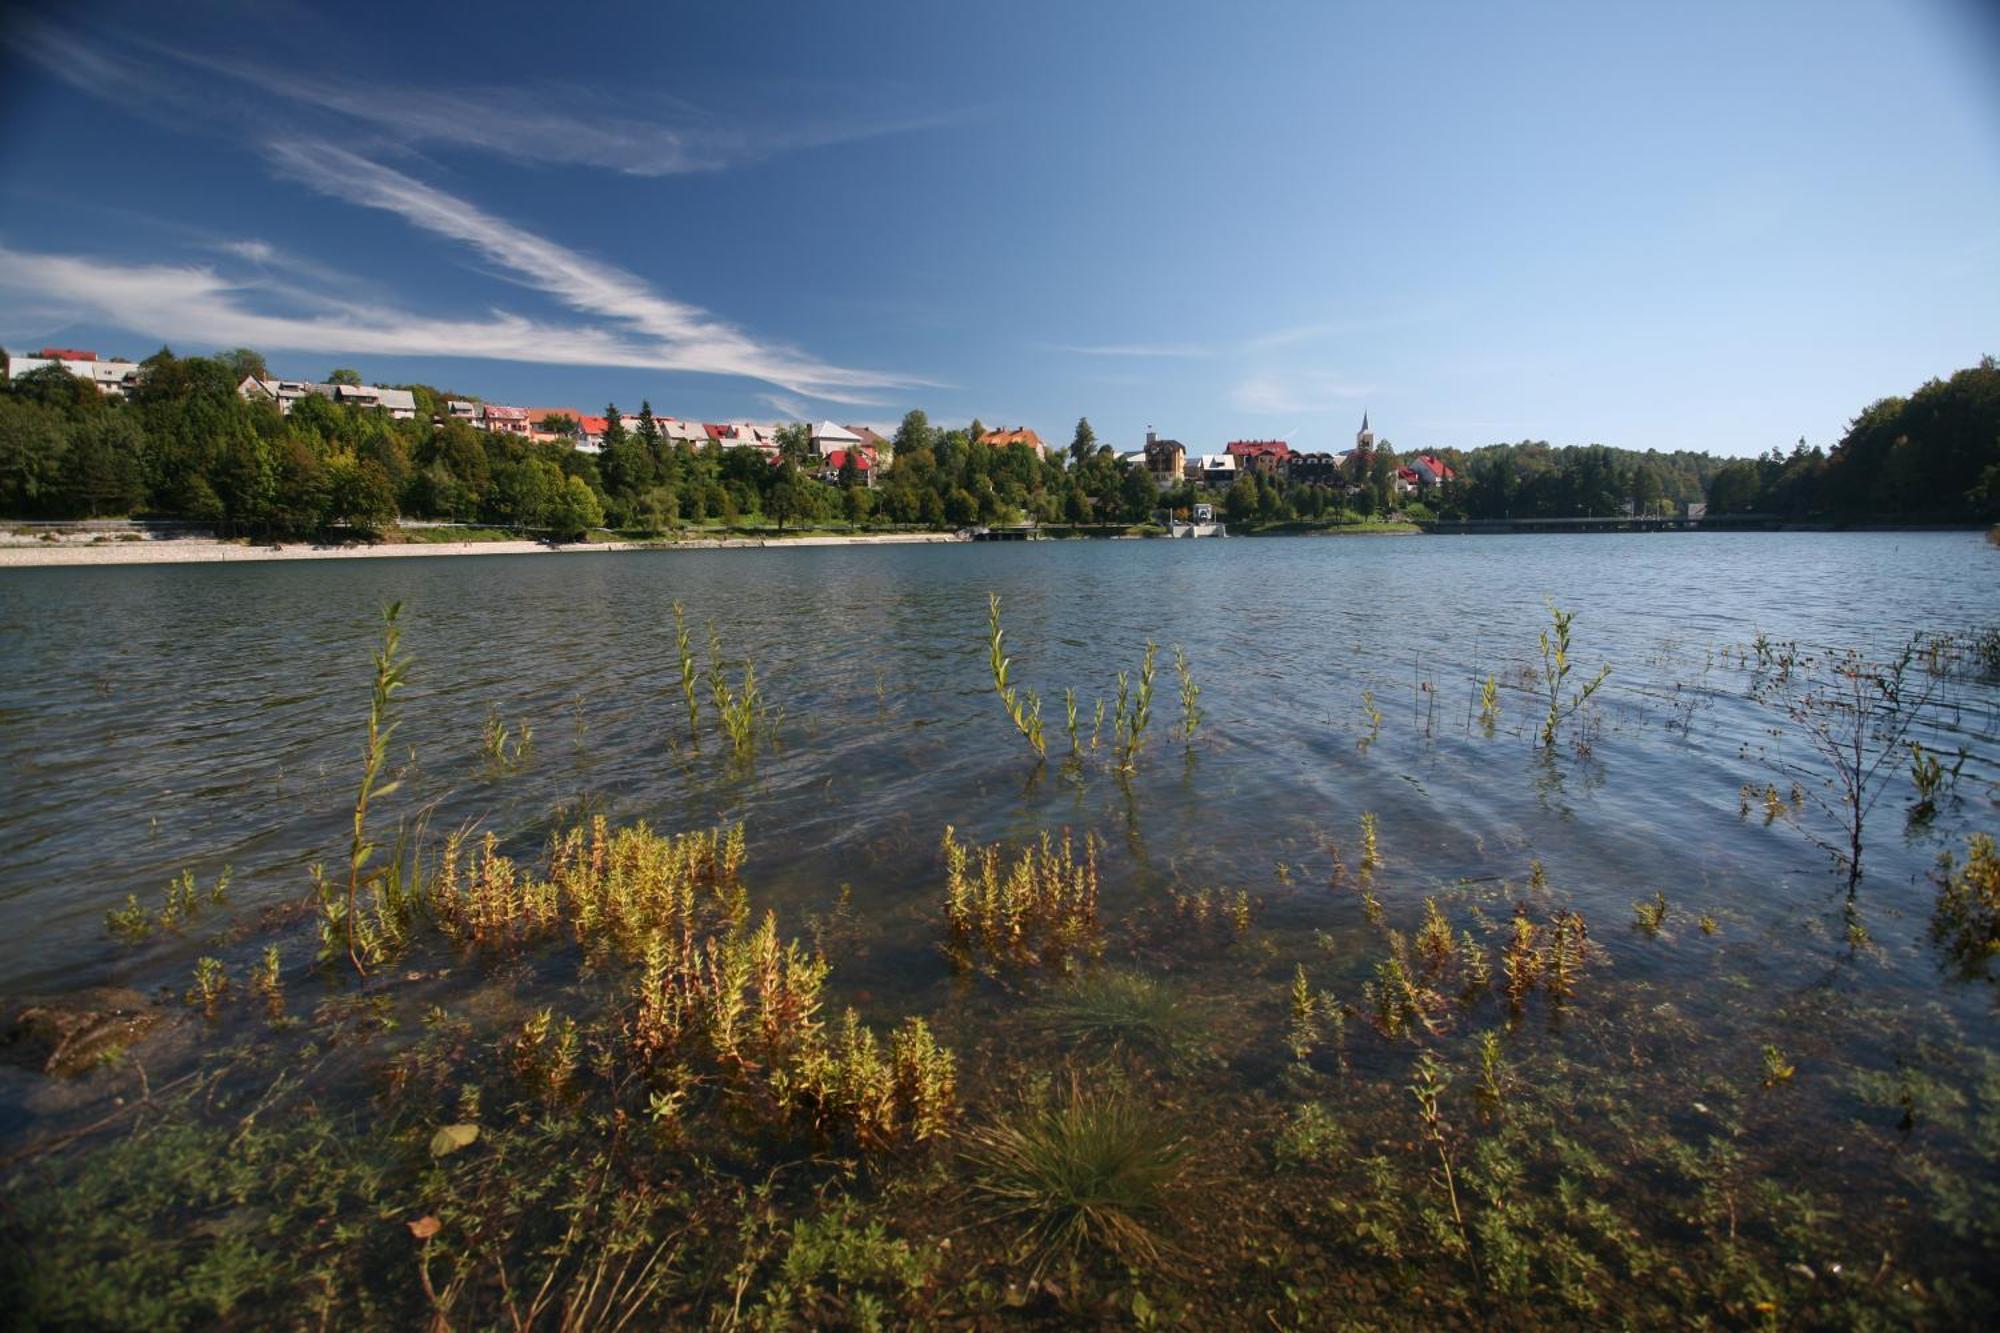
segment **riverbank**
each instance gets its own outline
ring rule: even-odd
[[[675,540],[554,544],[529,540],[500,540],[366,544],[257,544],[191,537],[0,545],[0,568],[12,568],[452,556],[595,553],[646,550],[683,550],[825,546],[954,543],[968,540],[956,532],[931,533],[814,534],[791,537],[722,537]]]

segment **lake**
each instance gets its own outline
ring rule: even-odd
[[[1975,636],[2000,626],[2000,554],[1975,533],[1752,533],[1048,543],[17,571],[0,575],[0,839],[0,995],[48,995],[99,985],[181,989],[200,955],[247,968],[277,912],[310,897],[309,866],[344,858],[380,608],[400,599],[411,669],[391,761],[403,784],[374,809],[379,830],[422,814],[432,835],[470,824],[531,865],[556,830],[590,814],[671,832],[742,821],[751,904],[832,941],[830,993],[884,1023],[922,1014],[959,1050],[967,1090],[1015,1086],[998,1072],[1027,982],[968,979],[940,949],[941,836],[1014,846],[1048,832],[1096,835],[1113,962],[1182,980],[1220,1025],[1199,1120],[1282,1127],[1301,1101],[1351,1107],[1355,1127],[1409,1108],[1411,1041],[1377,1036],[1367,1019],[1389,931],[1412,938],[1433,895],[1459,930],[1500,932],[1516,899],[1582,914],[1591,944],[1571,1021],[1517,1020],[1521,1066],[1596,1078],[1638,1122],[1623,1143],[1656,1134],[1728,1150],[1866,1216],[1893,1205],[1900,1263],[1961,1268],[1996,1232],[1945,1223],[1913,1159],[1993,1203],[2000,1117],[1995,987],[1948,969],[1929,931],[1937,856],[2000,824],[2000,663],[1970,655]],[[1962,767],[1926,821],[1901,758],[1886,766],[1868,824],[1854,935],[1843,874],[1809,835],[1833,830],[1797,783],[1812,770],[1779,645],[1891,657],[1916,634],[1949,636],[1959,656],[1909,673],[1915,741]],[[701,653],[712,624],[731,663],[753,659],[772,734],[743,762],[710,730],[691,746],[672,627],[681,602]],[[1546,700],[1534,696],[1550,603],[1573,615],[1573,687],[1611,664],[1605,686],[1547,749],[1535,741]],[[186,867],[205,885],[229,866],[228,905],[135,945],[111,937],[104,916],[134,893],[148,904]],[[1285,993],[1297,974],[1350,1008],[1345,1049],[1293,1062],[1284,1050]],[[1038,764],[995,698],[986,643],[988,594],[999,594],[1015,684],[1039,692],[1050,758]],[[1110,771],[1116,671],[1136,674],[1149,638],[1161,645],[1151,727],[1133,773]],[[1858,1299],[1770,1222],[1762,1260],[1787,1310]],[[1254,902],[1254,925],[1220,941],[1172,934],[1202,891]],[[8,1076],[4,1127],[16,1140],[61,1117],[32,1079]],[[1491,1017],[1445,1023],[1434,1042],[1466,1090],[1476,1068],[1469,1040]],[[1075,689],[1086,747],[1097,701],[1107,701],[1097,750],[1066,764],[1063,689]],[[1708,1288],[1625,1313],[1751,1317]],[[482,752],[487,722],[532,730],[532,751],[511,771]],[[1190,744],[1182,739],[1173,648],[1185,649],[1203,716]],[[1286,1235],[1351,1234],[1354,1218],[1316,1213],[1269,1224]],[[1617,1204],[1652,1220],[1671,1213],[1664,1187]],[[1875,1269],[1884,1236],[1870,1229],[1843,1262]],[[1313,1249],[1330,1271],[1357,1271],[1330,1239]],[[1634,903],[1667,902],[1659,929],[1636,925]],[[1371,817],[1380,863],[1362,873],[1363,817]],[[1478,718],[1487,677],[1497,684],[1497,719]],[[1233,1316],[1186,1294],[1186,1318]],[[1797,1068],[1782,1077],[1762,1063],[1767,1046]],[[1471,1154],[1469,1102],[1453,1140]],[[1810,1166],[1836,1140],[1846,1164]],[[1766,785],[1786,812],[1767,822]],[[511,975],[517,999],[542,982]]]

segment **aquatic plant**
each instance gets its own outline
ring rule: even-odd
[[[185,1000],[191,1006],[200,1007],[208,1016],[213,1017],[220,1002],[230,988],[225,964],[217,958],[204,956],[197,961],[193,974],[193,984],[186,993]]]
[[[267,946],[251,973],[250,991],[264,1001],[268,1020],[276,1024],[285,1018],[285,999],[280,951],[276,944]]]
[[[982,958],[1002,965],[1068,967],[1076,958],[1095,955],[1102,950],[1095,834],[1085,835],[1083,860],[1077,860],[1067,831],[1058,844],[1045,832],[1037,843],[1023,847],[1003,870],[1003,849],[997,844],[980,849],[959,844],[948,826],[941,841],[946,867],[945,912],[949,941],[945,950],[962,967],[975,967]]]
[[[1317,1003],[1303,964],[1297,964],[1290,994],[1290,1023],[1287,1040],[1295,1062],[1304,1062],[1309,1058],[1318,1042]]]
[[[1073,1074],[1063,1091],[1045,1105],[1027,1107],[968,1131],[965,1156],[973,1171],[972,1191],[992,1222],[1009,1228],[1037,1279],[1056,1259],[1102,1253],[1132,1265],[1157,1262],[1163,1249],[1158,1227],[1167,1215],[1168,1194],[1184,1176],[1185,1146],[1153,1109],[1120,1090],[1088,1088]]]
[[[2000,854],[1991,835],[1976,832],[1968,841],[1965,861],[1961,867],[1950,852],[1941,853],[1933,878],[1939,887],[1930,926],[1932,937],[1941,944],[1964,973],[1981,971],[1989,960],[2000,953]]]
[[[1480,1064],[1480,1078],[1476,1093],[1489,1115],[1498,1112],[1505,1102],[1505,1084],[1506,1078],[1502,1057],[1502,1045],[1499,1034],[1489,1029],[1481,1032],[1478,1037],[1478,1053]]]
[[[1915,739],[1907,742],[1911,758],[1911,778],[1918,797],[1914,813],[1918,819],[1927,819],[1934,813],[1939,796],[1950,794],[1970,753],[1961,745],[1956,760],[1949,768],[1944,767],[1940,759]]]
[[[1448,1003],[1442,995],[1417,980],[1410,962],[1407,941],[1400,931],[1388,930],[1388,955],[1375,965],[1373,978],[1363,985],[1364,1000],[1373,1011],[1374,1025],[1383,1035],[1392,1038],[1413,1036],[1419,1031],[1434,1037],[1442,1034],[1448,1025]]]
[[[379,848],[368,836],[366,824],[371,802],[396,790],[398,781],[380,782],[388,763],[390,741],[399,724],[395,697],[404,685],[409,661],[400,653],[400,601],[390,603],[382,613],[382,641],[373,659],[374,671],[363,755],[363,768],[352,810],[352,831],[349,845],[344,919],[348,956],[358,975],[368,975],[355,944],[359,889],[377,877],[365,869]]]
[[[1064,694],[1066,729],[1069,740],[1069,756],[1072,761],[1080,759],[1082,752],[1079,734],[1078,713],[1074,687],[1065,687]],[[1101,700],[1099,706],[1101,711]]]
[[[1921,672],[1910,679],[1916,648],[1913,640],[1891,661],[1875,662],[1850,649],[1829,655],[1825,660],[1804,663],[1795,679],[1790,674],[1757,687],[1754,696],[1783,710],[1823,769],[1780,755],[1777,765],[1794,780],[1794,795],[1808,798],[1839,831],[1829,837],[1803,821],[1798,825],[1808,838],[1827,852],[1846,879],[1850,907],[1863,874],[1864,834],[1867,820],[1886,787],[1893,759],[1905,752],[1909,731],[1927,714],[1937,681]]]
[[[517,730],[510,729],[502,718],[497,705],[489,705],[482,733],[482,755],[489,771],[497,773],[518,773],[533,757],[533,730],[525,721]]]
[[[1197,928],[1204,928],[1215,922],[1225,925],[1233,935],[1240,938],[1250,930],[1257,907],[1246,889],[1238,889],[1232,894],[1227,891],[1203,888],[1192,893],[1170,892],[1175,916]]]
[[[1663,891],[1656,891],[1652,898],[1638,900],[1633,904],[1636,927],[1650,936],[1657,935],[1663,926],[1669,911],[1668,903]]]
[[[1364,812],[1361,818],[1361,849],[1360,868],[1364,875],[1373,872],[1380,865],[1376,818],[1373,812]]]
[[[697,661],[691,647],[691,639],[683,605],[678,599],[672,603],[680,685],[688,715],[690,742],[698,745],[700,735]]]
[[[1357,749],[1364,754],[1379,736],[1382,720],[1382,713],[1376,704],[1372,689],[1364,689],[1362,696],[1362,711],[1369,724],[1369,729],[1366,735],[1357,741]]]
[[[1495,675],[1489,674],[1480,686],[1479,722],[1489,736],[1497,725],[1500,709],[1498,682]]]
[[[1150,717],[1156,665],[1157,644],[1148,640],[1139,673],[1136,691],[1131,691],[1127,674],[1121,671],[1117,676],[1117,705],[1114,716],[1114,750],[1118,771],[1129,773],[1136,769],[1136,757],[1143,744]]]
[[[1280,1168],[1335,1166],[1344,1159],[1348,1151],[1347,1136],[1338,1119],[1320,1102],[1306,1102],[1295,1108],[1290,1118],[1273,1143],[1273,1155]]]
[[[1762,1083],[1765,1088],[1773,1088],[1790,1081],[1796,1075],[1796,1068],[1775,1045],[1767,1044],[1762,1049]]]
[[[1591,680],[1573,686],[1568,683],[1573,670],[1570,658],[1573,612],[1565,612],[1551,601],[1546,603],[1552,619],[1552,630],[1542,630],[1538,640],[1542,661],[1541,686],[1548,699],[1547,710],[1538,736],[1543,748],[1553,747],[1563,723],[1582,709],[1602,686],[1611,673],[1611,665],[1604,662]]]
[[[1202,717],[1198,702],[1201,691],[1199,684],[1194,679],[1186,652],[1177,644],[1174,648],[1175,671],[1179,684],[1179,697],[1182,708],[1182,722],[1181,729],[1184,740],[1190,747]]]
[[[719,727],[731,743],[733,753],[741,760],[754,753],[759,733],[768,723],[767,711],[756,681],[754,661],[747,658],[743,661],[739,688],[730,688],[724,662],[719,632],[711,623],[709,635],[707,680]]]
[[[1038,996],[1029,1011],[1029,1021],[1069,1046],[1102,1053],[1132,1054],[1170,1069],[1184,1069],[1200,1061],[1205,1054],[1209,1029],[1198,1013],[1166,983],[1136,971],[1104,968],[1090,970]]]
[[[1020,691],[1010,680],[1011,659],[1004,652],[1004,633],[1001,620],[1001,601],[998,593],[989,593],[989,661],[994,687],[1010,720],[1038,758],[1045,757],[1046,749],[1041,718],[1041,700],[1033,691]]]
[[[1439,1171],[1434,1178],[1444,1189],[1458,1233],[1459,1247],[1464,1250],[1470,1250],[1470,1240],[1460,1206],[1454,1169],[1454,1153],[1447,1126],[1440,1109],[1440,1100],[1450,1081],[1448,1072],[1432,1052],[1426,1050],[1419,1055],[1413,1070],[1413,1080],[1407,1089],[1416,1101],[1424,1140],[1431,1146],[1439,1161]]]
[[[191,869],[185,869],[163,889],[161,906],[156,910],[148,910],[135,894],[128,894],[124,906],[107,911],[105,918],[106,928],[111,935],[129,944],[139,943],[161,930],[174,930],[200,914],[205,906],[219,906],[226,902],[232,874],[231,867],[225,866],[204,896]]]

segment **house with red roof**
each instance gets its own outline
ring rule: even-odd
[[[851,455],[859,473],[861,485],[872,488],[878,467],[878,457],[873,449],[863,445],[857,445],[850,449],[839,449],[828,452],[822,459],[822,465],[815,475],[819,481],[837,485]]]
[[[1419,454],[1408,460],[1408,469],[1416,473],[1421,486],[1436,486],[1455,479],[1456,475],[1453,469],[1435,456],[1430,454]]]
[[[1255,470],[1271,475],[1283,469],[1291,453],[1289,444],[1282,440],[1242,440],[1229,442],[1225,447],[1225,453],[1237,459],[1238,470]]]
[[[978,443],[993,447],[1025,447],[1033,449],[1039,457],[1047,454],[1047,447],[1037,433],[1030,428],[1018,426],[1010,429],[989,430],[980,436]]]

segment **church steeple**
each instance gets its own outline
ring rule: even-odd
[[[1372,450],[1374,439],[1369,423],[1368,413],[1364,410],[1364,417],[1356,437],[1356,449],[1361,450]]]

